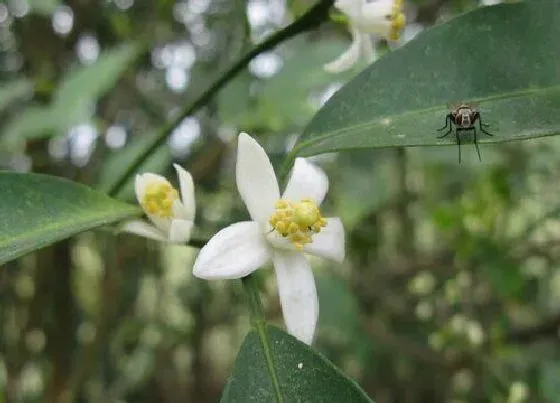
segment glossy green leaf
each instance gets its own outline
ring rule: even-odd
[[[83,185],[60,178],[44,175],[7,172],[0,172],[0,192],[2,196],[0,207],[0,264],[80,232],[124,219],[139,214],[138,207],[114,200],[102,193],[94,191]]]
[[[498,142],[560,134],[560,122],[558,112],[560,105],[560,54],[557,40],[560,36],[560,0],[534,0],[525,2],[483,7],[426,30],[400,49],[386,55],[357,76],[334,95],[314,117],[305,130],[296,147],[296,152],[301,155],[311,155],[330,151],[359,148],[455,144],[453,134],[443,139],[437,139],[437,129],[443,126],[448,109],[447,103],[472,102],[479,104],[484,123],[490,124],[495,137],[489,137],[479,133],[479,139],[484,142]]]
[[[281,395],[282,401],[286,403],[299,402],[303,403],[344,402],[358,403],[371,401],[356,383],[339,371],[333,364],[301,342],[277,328],[272,326],[267,327],[270,344],[267,348],[272,357]],[[245,340],[239,353],[232,373],[225,388],[221,401],[223,403],[275,402],[279,401],[271,380],[265,358],[262,345],[256,332],[252,331]]]

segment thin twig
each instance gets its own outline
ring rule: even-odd
[[[163,127],[146,148],[135,160],[115,183],[110,187],[109,194],[114,196],[122,189],[128,180],[158,147],[162,145],[170,134],[181,122],[186,117],[191,115],[207,104],[210,99],[222,88],[247,66],[251,60],[258,55],[275,47],[279,44],[299,34],[317,27],[329,18],[329,9],[335,0],[321,0],[307,12],[294,22],[270,37],[260,44],[255,47],[240,59],[217,79],[210,87],[191,103],[185,106],[177,116]]]

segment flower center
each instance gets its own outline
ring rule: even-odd
[[[148,184],[141,204],[147,213],[161,217],[167,218],[173,216],[172,208],[173,204],[178,198],[178,192],[168,182],[159,182]]]
[[[277,201],[274,212],[270,217],[269,222],[275,231],[279,233],[282,237],[287,238],[298,250],[302,250],[304,245],[312,242],[312,235],[321,231],[327,224],[326,220],[322,217],[318,205],[312,199],[303,199],[298,202],[286,200],[281,200]]]
[[[390,40],[398,40],[403,29],[406,24],[406,18],[403,12],[403,0],[395,0],[393,4],[392,10],[391,14],[386,17],[390,22],[391,26],[387,37]]]

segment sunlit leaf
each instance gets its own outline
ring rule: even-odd
[[[352,80],[333,96],[308,125],[296,147],[298,154],[309,155],[344,149],[380,147],[454,144],[453,134],[441,140],[436,138],[438,129],[444,124],[448,103],[471,101],[479,104],[484,123],[490,124],[494,137],[479,134],[479,140],[486,142],[498,142],[560,134],[558,111],[560,104],[560,57],[557,40],[560,35],[560,0],[534,0],[525,2],[483,7],[425,31],[400,49],[386,55]]]
[[[8,172],[0,172],[0,191],[2,198],[0,205],[0,264],[80,232],[115,222],[139,213],[139,208],[112,199],[83,185],[60,178],[37,174],[27,174]]]

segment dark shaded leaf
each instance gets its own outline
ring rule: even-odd
[[[304,344],[277,328],[268,325],[269,353],[273,358],[274,366],[272,370],[276,372],[283,401],[287,403],[298,402],[304,403],[323,402],[372,402],[357,384],[339,371],[333,364]],[[276,401],[277,397],[271,381],[263,349],[256,332],[252,331],[246,338],[242,346],[236,361],[235,366],[224,391],[221,402],[226,403],[237,402],[241,403],[258,402],[267,403]]]
[[[478,134],[483,142],[498,142],[560,134],[558,111],[560,104],[560,56],[556,38],[560,37],[560,0],[534,0],[525,2],[484,7],[427,30],[402,48],[382,58],[360,74],[335,94],[315,116],[305,130],[296,148],[298,154],[311,155],[330,151],[357,148],[454,144],[453,134],[439,141],[436,137],[448,111],[446,104],[453,102],[475,102],[479,104],[484,122],[490,124],[494,137]]]

